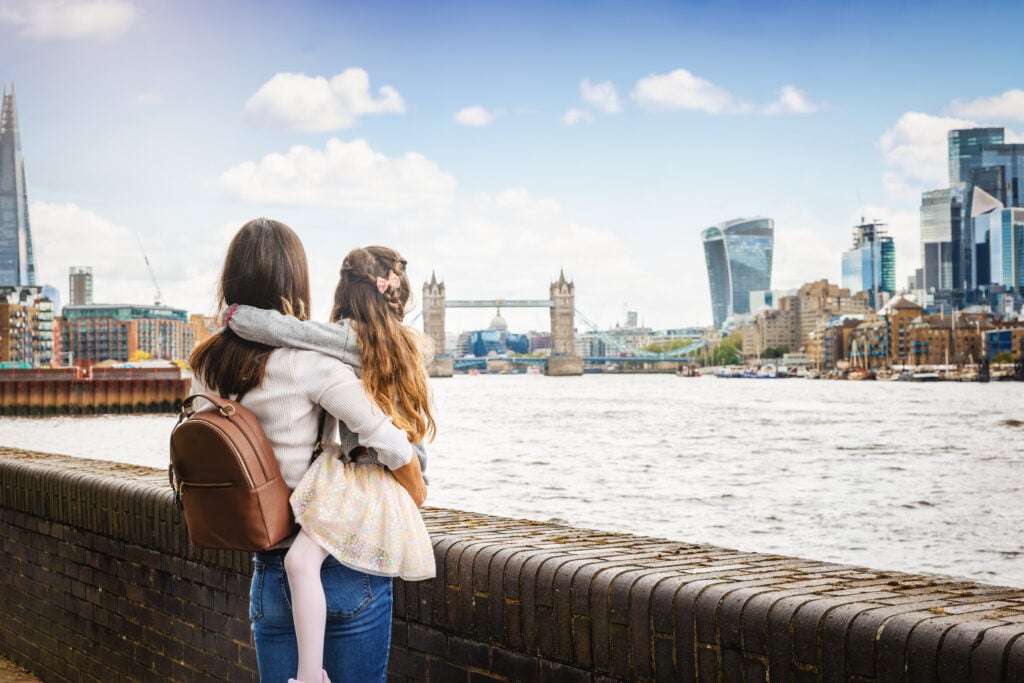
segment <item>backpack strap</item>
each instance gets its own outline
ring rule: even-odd
[[[233,403],[238,402],[209,392],[190,395],[182,402],[181,413],[182,417],[189,417],[195,413],[194,401],[198,398],[202,398],[208,401],[218,408],[221,413],[228,417],[235,411],[235,407]]]

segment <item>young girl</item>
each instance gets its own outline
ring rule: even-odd
[[[299,654],[298,681],[328,680],[322,671],[323,639],[326,611],[319,567],[329,554],[348,567],[371,574],[419,580],[435,576],[433,551],[414,498],[415,491],[406,491],[384,468],[374,463],[373,453],[352,457],[357,437],[341,423],[339,447],[329,448],[316,459],[294,490],[291,505],[302,528],[284,559],[291,594]],[[295,346],[328,353],[361,367],[365,392],[415,444],[434,434],[435,428],[429,405],[427,380],[417,333],[401,324],[411,290],[405,270],[406,262],[395,251],[380,246],[352,250],[343,262],[332,315],[339,324],[317,324],[247,307],[232,307],[228,321],[229,329],[239,336],[265,344]]]

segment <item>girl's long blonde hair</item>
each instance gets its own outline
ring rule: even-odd
[[[335,293],[332,320],[347,319],[351,321],[361,345],[362,382],[371,399],[387,414],[391,416],[395,425],[406,431],[412,443],[433,439],[436,427],[430,408],[430,394],[419,333],[403,324],[406,308],[411,296],[411,289],[406,270],[406,261],[394,249],[378,246],[353,249],[344,259]]]

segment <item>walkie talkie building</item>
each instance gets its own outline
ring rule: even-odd
[[[731,220],[708,228],[702,232],[702,237],[710,287],[714,325],[718,329],[733,315],[750,312],[749,299],[751,291],[770,291],[773,249],[774,222],[769,218],[758,217]]]

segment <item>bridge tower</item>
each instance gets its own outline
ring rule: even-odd
[[[558,280],[550,285],[551,351],[551,357],[548,362],[547,375],[582,375],[582,358],[577,355],[575,344],[575,320],[574,283],[566,280],[563,269]]]
[[[437,282],[436,274],[432,272],[431,281],[424,283],[422,299],[424,330],[425,335],[431,340],[434,346],[433,358],[428,367],[428,375],[435,377],[445,377],[452,376],[454,371],[452,358],[446,353],[445,344],[445,322],[446,300],[445,286],[443,281]]]

